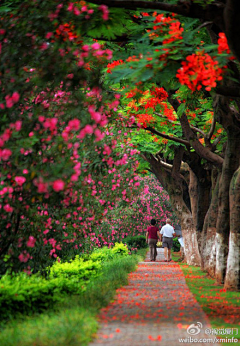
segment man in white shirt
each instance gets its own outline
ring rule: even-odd
[[[160,234],[162,242],[162,247],[163,245],[164,249],[165,262],[169,262],[172,260],[171,255],[171,249],[173,245],[173,238],[176,234],[173,227],[170,224],[171,220],[169,219],[166,220],[166,225],[164,225],[161,229]]]

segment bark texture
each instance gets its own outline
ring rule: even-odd
[[[151,169],[154,174],[157,178],[161,184],[168,192],[170,197],[171,203],[174,208],[179,219],[181,223],[182,234],[184,241],[184,249],[185,259],[189,265],[200,266],[201,260],[198,246],[196,230],[194,227],[193,217],[191,212],[184,201],[183,196],[183,185],[182,179],[177,173],[177,166],[180,170],[181,159],[179,162],[179,156],[177,155],[182,153],[181,152],[176,154],[176,159],[172,167],[171,171],[166,169],[164,165],[161,164],[160,159],[155,157],[152,154],[150,157],[146,157],[146,160],[150,163]]]
[[[215,277],[216,257],[216,245],[215,241],[216,235],[216,226],[218,214],[218,196],[219,190],[220,172],[217,177],[213,173],[212,182],[212,187],[213,185],[212,192],[211,203],[207,214],[205,220],[201,240],[201,252],[202,266],[201,264],[203,270],[208,272],[211,277]]]
[[[240,167],[235,173],[233,177],[231,182],[230,193],[230,231],[229,246],[229,250],[227,264],[227,269],[224,287],[228,290],[240,290]]]

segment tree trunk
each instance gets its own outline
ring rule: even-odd
[[[209,275],[213,277],[215,276],[216,258],[216,246],[215,242],[216,232],[216,226],[218,214],[218,201],[219,185],[220,175],[219,173],[216,180],[216,176],[212,177],[212,194],[211,203],[207,214],[205,220],[202,234],[201,243],[201,257],[202,261],[201,266],[203,270],[208,272]]]
[[[197,178],[193,171],[190,168],[190,175],[189,192],[191,204],[191,210],[193,221],[194,228],[197,229],[197,219],[198,201],[198,189]]]
[[[228,290],[240,290],[240,169],[239,167],[233,176],[231,183],[230,190],[230,226],[229,249],[227,263],[227,268],[225,282],[224,288]]]
[[[229,193],[230,183],[233,175],[235,171],[238,167],[240,150],[240,142],[238,137],[239,133],[235,133],[234,128],[228,128],[228,139],[227,144],[222,171],[219,190],[219,194],[218,215],[216,231],[216,279],[218,283],[223,283],[225,278],[227,261],[228,252],[229,230],[230,229],[229,218],[230,211],[229,206]]]
[[[196,229],[194,226],[193,219],[191,213],[182,211],[181,216],[181,223],[182,233],[184,241],[184,253],[187,264],[195,266],[200,266],[201,264],[201,257],[199,251],[197,237]]]
[[[191,212],[184,202],[183,197],[183,189],[180,181],[171,175],[171,172],[165,170],[158,160],[155,159],[153,155],[149,158],[146,159],[150,164],[152,171],[163,187],[165,188],[169,195],[171,203],[178,217],[181,222],[181,226],[184,243],[184,252],[186,261],[189,265],[200,266],[201,262],[197,240],[196,229],[195,230]]]

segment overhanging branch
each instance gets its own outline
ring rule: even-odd
[[[214,19],[222,16],[223,10],[225,6],[223,3],[214,3],[210,5],[204,7],[193,2],[185,1],[180,1],[178,5],[161,2],[131,0],[92,0],[88,2],[100,5],[104,4],[110,7],[115,7],[133,10],[135,10],[139,8],[151,10],[160,10],[181,15],[192,18],[197,18],[202,19],[205,21],[214,21]]]
[[[156,135],[166,139],[171,140],[175,142],[180,143],[188,147],[190,147],[190,143],[186,140],[176,137],[170,136],[158,131],[151,127],[145,127],[147,128],[143,128],[148,131],[149,131],[154,134],[156,134]]]
[[[162,118],[166,121],[172,124],[181,126],[181,124],[176,122],[177,121],[173,121],[169,119],[168,119],[159,113],[155,112],[156,115]],[[207,135],[200,129],[191,125],[190,124],[191,129],[195,132],[198,132],[199,133],[204,137]]]

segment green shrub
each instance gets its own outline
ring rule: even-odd
[[[112,249],[112,253],[116,255],[120,255],[127,256],[129,252],[127,245],[124,245],[126,244],[116,242],[113,248]]]
[[[56,261],[50,269],[49,276],[51,278],[60,277],[71,278],[73,277],[84,280],[86,281],[95,276],[98,276],[101,269],[101,264],[98,262],[91,259],[87,261],[86,261],[77,255],[74,259],[69,262],[63,262],[63,263]]]
[[[175,252],[179,252],[181,247],[180,242],[179,244],[178,238],[173,238],[173,245],[172,250]]]
[[[90,259],[95,262],[97,261],[102,262],[108,261],[113,259],[114,257],[114,253],[111,248],[106,247],[102,247],[104,248],[97,249],[89,256],[89,260]]]
[[[21,273],[12,275],[8,274],[4,275],[0,280],[0,301],[1,319],[11,318],[18,313],[26,314],[30,314],[42,311],[49,308],[53,308],[56,303],[62,301],[67,294],[80,294],[84,292],[88,283],[92,280],[93,282],[98,277],[102,275],[103,268],[105,264],[122,257],[128,255],[128,247],[122,243],[116,243],[112,249],[104,248],[95,250],[92,254],[84,257],[77,256],[69,262],[60,262],[56,261],[49,269],[49,275],[48,279],[44,279],[40,275],[36,274],[29,276],[25,273]]]
[[[129,249],[134,248],[147,248],[148,244],[146,242],[146,236],[142,235],[137,235],[139,236],[129,236],[124,239],[124,243],[126,243]]]
[[[140,260],[140,256],[123,256],[119,255],[114,257],[112,261],[104,261],[102,265],[102,275],[98,277],[93,277],[87,285],[86,290],[77,295],[67,296],[61,302],[57,304],[54,311],[49,311],[43,314],[24,318],[20,320],[10,321],[2,330],[0,334],[0,346],[49,346],[87,346],[95,333],[97,329],[97,320],[96,316],[101,308],[108,305],[110,301],[114,298],[117,288],[127,283],[128,279],[128,273],[134,270],[138,261]],[[71,281],[69,278],[64,280]]]
[[[23,273],[12,275],[7,274],[2,277],[0,281],[0,301],[1,319],[5,319],[15,315],[16,313],[31,314],[36,312],[40,312],[48,308],[52,308],[56,303],[60,301],[68,294],[78,294],[85,290],[86,285],[91,279],[101,275],[102,270],[101,263],[90,260],[85,261],[77,255],[75,259],[70,262],[61,263],[57,262],[49,269],[49,278],[45,279],[36,274],[29,276],[27,274]]]

